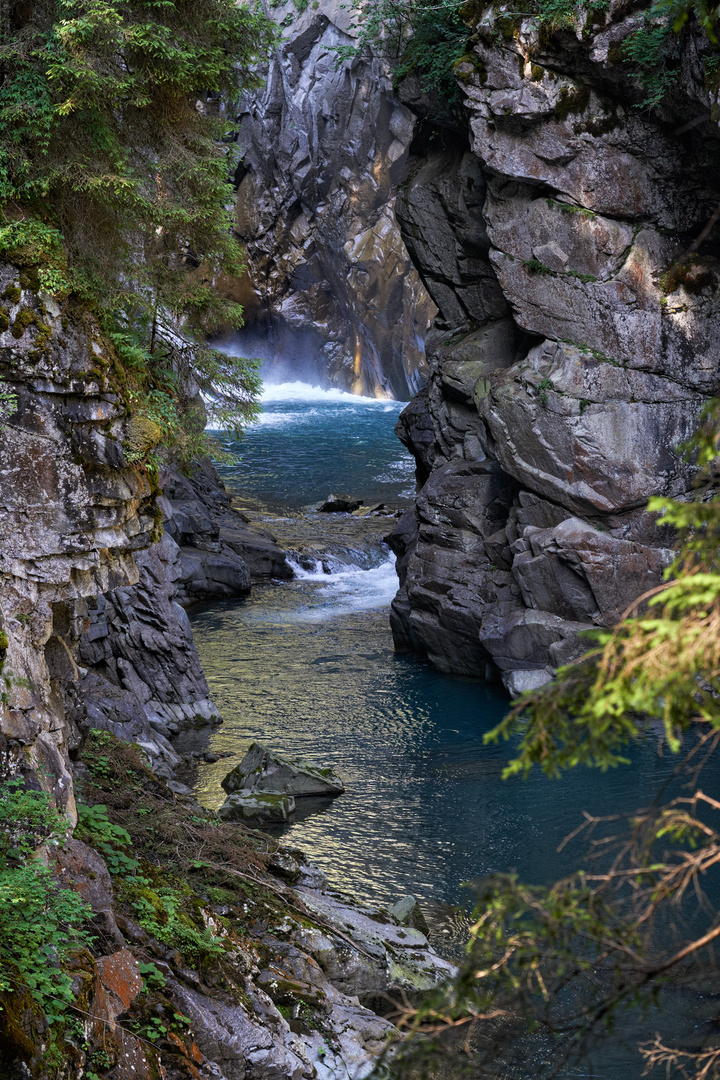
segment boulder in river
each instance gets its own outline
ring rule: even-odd
[[[265,792],[298,797],[323,795],[332,796],[341,794],[344,790],[343,781],[329,768],[322,768],[303,759],[287,758],[277,754],[261,743],[253,742],[241,762],[222,780],[222,787],[227,792]]]
[[[295,809],[295,799],[291,796],[286,796],[275,793],[265,793],[238,791],[229,795],[218,811],[218,816],[225,821],[249,821],[258,823],[281,824],[288,822]]]
[[[350,495],[340,494],[336,495],[330,494],[325,501],[319,508],[320,512],[328,513],[343,512],[353,512],[359,509],[363,504],[363,500]]]

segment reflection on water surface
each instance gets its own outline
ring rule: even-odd
[[[332,883],[370,902],[391,903],[406,893],[416,893],[431,916],[470,899],[462,884],[495,871],[517,870],[526,881],[546,883],[576,868],[585,852],[583,840],[556,851],[560,841],[580,823],[583,815],[626,812],[650,800],[675,766],[671,756],[659,757],[653,738],[631,750],[632,766],[603,773],[580,769],[555,782],[535,773],[527,780],[502,781],[501,772],[512,748],[483,744],[483,735],[501,719],[509,702],[502,689],[440,674],[420,659],[393,654],[387,611],[397,583],[382,537],[393,521],[298,512],[337,489],[398,505],[411,483],[413,464],[391,432],[399,406],[301,393],[269,404],[264,421],[244,437],[240,464],[221,469],[231,491],[262,507],[281,544],[303,556],[303,574],[292,582],[257,586],[248,600],[198,608],[191,615],[195,638],[213,697],[226,721],[211,737],[211,749],[233,755],[200,767],[199,796],[211,808],[222,802],[221,779],[244,754],[250,741],[260,739],[281,753],[304,756],[339,771],[348,791],[333,802],[298,804],[298,816],[286,835],[326,871]],[[627,1030],[627,1047],[617,1041],[589,1066],[562,1075],[635,1080],[643,1070],[633,1045],[638,1030]],[[672,997],[671,1010],[676,1017],[704,1009],[702,996],[688,990]],[[532,1075],[537,1075],[544,1051],[534,1046]],[[643,1033],[657,1021],[643,1020]]]

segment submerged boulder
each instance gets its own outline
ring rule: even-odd
[[[287,758],[277,754],[261,743],[253,742],[241,762],[222,780],[222,788],[229,793],[240,791],[265,792],[299,797],[310,796],[334,796],[344,792],[344,782],[329,768],[322,768],[303,759]]]
[[[295,809],[295,799],[291,796],[286,796],[275,793],[259,793],[241,791],[230,794],[218,811],[218,816],[225,821],[253,821],[258,823],[281,824],[288,822]]]

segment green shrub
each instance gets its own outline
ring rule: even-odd
[[[0,786],[0,991],[5,992],[26,988],[51,1022],[61,1017],[67,1004],[72,1003],[72,978],[62,967],[73,952],[90,941],[85,925],[90,909],[76,892],[59,884],[47,867],[34,856],[38,845],[57,846],[63,842],[69,830],[69,823],[55,810],[46,792],[27,790],[21,780],[11,780]]]
[[[99,851],[103,856],[109,871],[112,875],[135,874],[140,866],[138,862],[123,850],[131,846],[131,837],[125,829],[109,821],[106,806],[99,804],[91,807],[78,802],[78,824],[76,835]]]

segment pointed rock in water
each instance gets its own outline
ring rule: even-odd
[[[426,920],[416,898],[411,895],[407,895],[392,906],[388,908],[388,912],[401,924],[411,926],[427,936],[429,933],[429,928]]]
[[[344,792],[344,782],[329,768],[321,768],[305,760],[286,758],[275,753],[261,743],[253,742],[240,764],[227,774],[222,783],[223,790],[229,793],[240,791],[267,792],[298,797],[309,796],[335,796]]]
[[[286,796],[275,793],[262,793],[239,791],[229,795],[218,811],[218,816],[225,821],[253,821],[259,823],[278,823],[282,824],[288,822],[295,809],[295,799],[291,796]]]

